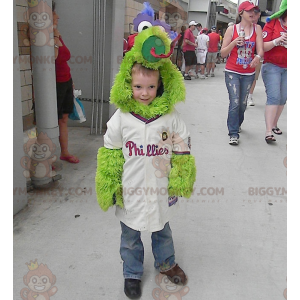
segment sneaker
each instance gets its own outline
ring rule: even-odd
[[[238,138],[236,137],[230,137],[230,139],[229,144],[234,145],[238,145]]]
[[[205,75],[200,75],[200,79],[206,79]]]
[[[213,74],[212,72],[211,77],[215,77],[214,72]]]
[[[191,79],[190,75],[184,75],[184,79],[187,80],[191,80]]]
[[[141,292],[140,283],[141,281],[137,279],[125,279],[124,287],[124,291],[127,297],[131,299],[139,299],[141,296]]]
[[[198,79],[199,77],[198,73],[197,75],[196,73],[195,78]]]
[[[167,271],[161,271],[160,273],[167,276],[170,281],[175,284],[180,284],[185,285],[187,281],[187,277],[183,270],[176,264],[176,265]]]
[[[208,77],[208,74],[206,73],[205,72],[205,77],[209,78]]]
[[[255,106],[253,99],[254,98],[248,98],[248,105],[251,106]]]

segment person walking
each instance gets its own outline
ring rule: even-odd
[[[187,80],[191,80],[191,76],[189,75],[189,71],[196,65],[197,61],[196,55],[195,52],[195,47],[197,47],[197,45],[195,42],[195,38],[193,32],[197,24],[194,20],[189,23],[189,28],[185,30],[184,36],[183,49],[184,56],[185,62],[185,70],[184,79]]]
[[[286,103],[287,99],[287,0],[283,0],[280,6],[280,10],[269,18],[267,18],[267,22],[263,30],[263,42],[265,54],[264,59],[264,63],[262,67],[262,76],[266,91],[267,97],[265,112],[265,119],[266,127],[265,140],[268,144],[276,141],[276,140],[272,133],[279,135],[283,133],[278,127],[278,121]]]
[[[239,141],[239,137],[240,127],[244,120],[244,113],[246,108],[249,91],[254,79],[255,73],[255,68],[260,62],[264,54],[262,32],[261,28],[252,22],[255,7],[251,1],[245,1],[238,6],[238,11],[240,22],[241,23],[228,27],[225,33],[221,50],[221,57],[228,57],[225,67],[225,81],[229,96],[229,105],[227,123],[230,138],[229,143],[231,145],[238,145]],[[253,55],[256,48],[257,55]]]
[[[216,34],[216,26],[212,26],[211,30],[212,32],[208,34],[209,40],[209,44],[207,56],[207,75],[212,77],[216,76],[214,74],[215,64],[217,59],[218,49],[219,51],[218,47],[220,42],[220,36],[217,32]],[[211,70],[211,75],[210,73]]]
[[[206,78],[205,73],[205,66],[206,62],[207,50],[209,46],[209,38],[207,34],[208,30],[207,28],[203,28],[202,30],[202,34],[198,35],[197,38],[196,42],[197,44],[197,59],[196,74],[198,74],[199,68],[200,66],[200,79],[204,79]]]

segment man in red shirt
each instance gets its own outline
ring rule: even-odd
[[[193,32],[197,24],[194,20],[189,23],[189,28],[185,31],[184,36],[183,46],[183,50],[185,62],[185,70],[184,79],[187,80],[191,80],[191,78],[189,74],[188,73],[192,67],[196,65],[197,61],[196,55],[195,52],[195,47],[197,47],[197,45],[195,42],[195,38]]]
[[[212,31],[209,35],[208,33],[209,39],[209,46],[207,56],[207,75],[210,75],[210,70],[211,72],[211,77],[214,77],[214,73],[215,65],[217,57],[218,49],[218,45],[220,41],[220,36],[217,32],[216,34],[216,26],[212,26],[211,31]]]

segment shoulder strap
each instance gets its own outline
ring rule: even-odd
[[[237,32],[236,23],[235,25],[234,23],[231,37],[231,41],[232,40],[234,33],[235,29]]]

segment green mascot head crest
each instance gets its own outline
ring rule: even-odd
[[[148,119],[158,115],[163,115],[169,113],[173,110],[176,103],[185,100],[185,87],[182,75],[169,58],[173,50],[173,45],[165,32],[158,26],[154,26],[144,30],[136,36],[133,48],[125,55],[121,64],[119,72],[116,76],[114,84],[111,90],[110,99],[113,104],[123,112],[133,112],[142,116]],[[132,93],[131,80],[132,82],[131,72],[132,68],[135,63],[139,63],[145,67],[151,69],[160,71],[160,78],[162,86],[161,92],[157,96],[148,106],[141,104],[132,98]]]

